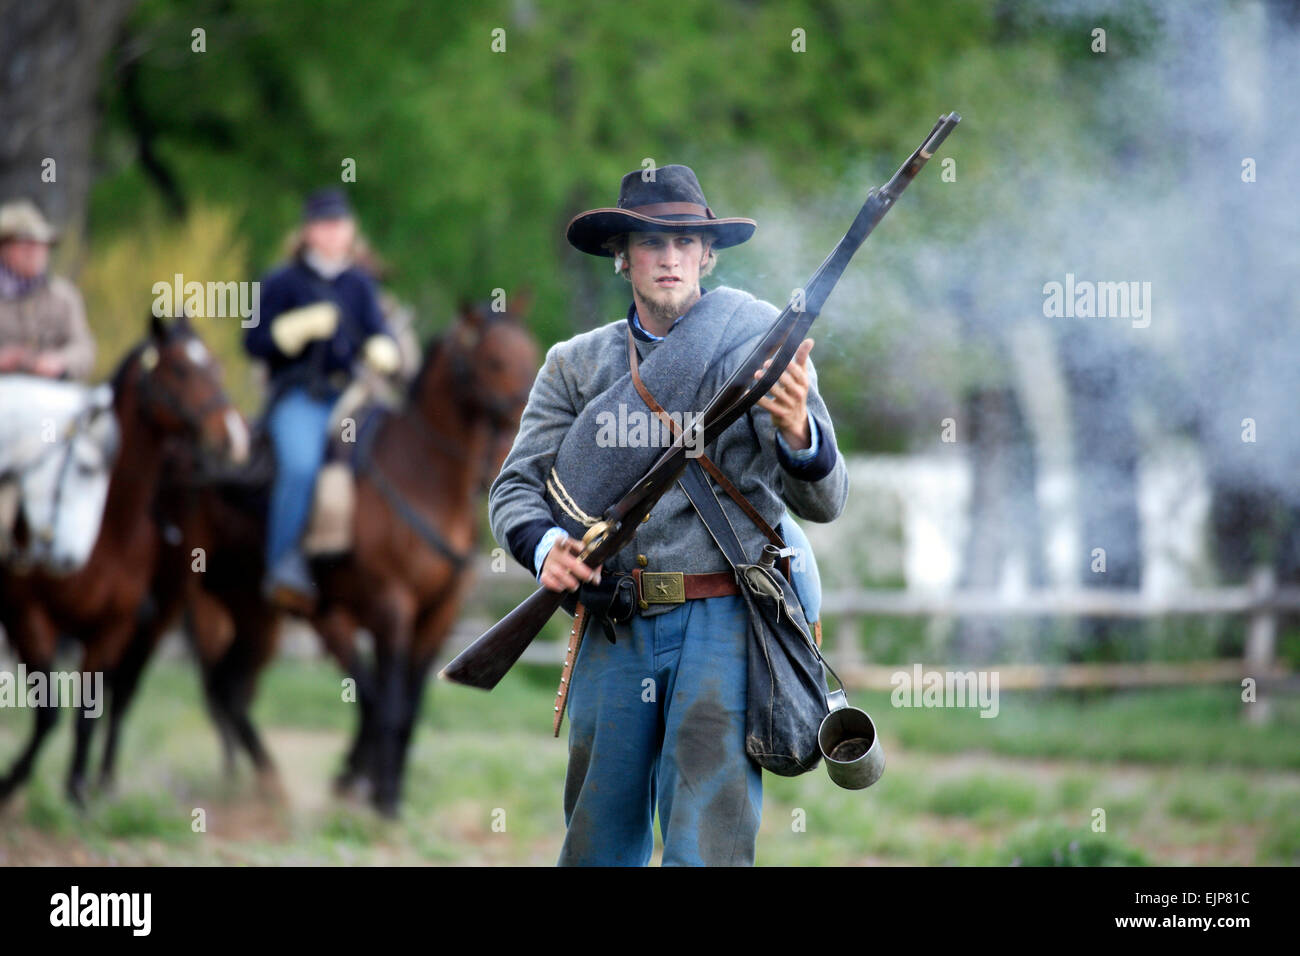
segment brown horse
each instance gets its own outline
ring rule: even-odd
[[[387,816],[396,813],[404,759],[430,667],[448,635],[471,580],[469,564],[478,542],[478,499],[507,454],[539,362],[537,345],[520,320],[527,307],[517,305],[508,313],[495,313],[485,306],[463,307],[449,331],[429,344],[404,408],[388,415],[360,439],[352,551],[343,557],[314,561],[313,568],[322,597],[310,619],[330,653],[355,682],[360,719],[337,789],[370,782],[372,801]],[[201,478],[175,495],[182,548],[205,547],[208,571],[162,587],[158,605],[174,605],[176,583],[183,587],[186,624],[199,656],[208,706],[221,738],[228,772],[238,747],[247,752],[264,783],[274,788],[274,765],[248,715],[260,669],[273,657],[281,614],[261,597],[266,490],[263,476],[205,483]],[[375,657],[369,663],[358,649],[357,632],[364,627],[374,637]]]
[[[480,526],[476,499],[483,483],[479,462],[495,458],[494,473],[500,466],[503,433],[514,436],[539,364],[538,346],[522,325],[508,313],[493,313],[480,306],[466,309],[448,335],[428,351],[404,413],[389,420],[374,438],[372,465],[358,487],[356,545],[347,560],[324,569],[322,593],[328,597],[312,619],[331,653],[357,683],[362,718],[339,786],[344,787],[364,776],[373,784],[373,803],[384,816],[397,813],[406,757],[430,668],[450,633],[471,580],[467,565],[477,546]],[[357,653],[357,627],[365,628],[374,638],[374,667],[366,667]]]
[[[247,433],[243,420],[229,403],[222,385],[220,369],[184,317],[170,324],[152,317],[147,337],[124,358],[112,378],[114,411],[121,441],[111,474],[100,532],[86,564],[70,576],[57,577],[44,572],[0,568],[0,620],[28,671],[51,674],[58,635],[72,636],[85,645],[81,671],[106,676],[110,700],[118,698],[117,670],[137,625],[138,615],[145,609],[160,553],[160,535],[152,510],[171,442],[199,447],[204,453],[239,459],[247,452]],[[49,700],[35,710],[34,730],[27,747],[0,782],[0,802],[27,779],[44,740],[58,715]],[[68,796],[79,804],[85,799],[85,769],[95,719],[83,709],[77,716],[74,755],[67,783]]]

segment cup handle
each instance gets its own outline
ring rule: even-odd
[[[828,693],[826,700],[829,712],[833,713],[848,706],[846,693],[842,687]]]

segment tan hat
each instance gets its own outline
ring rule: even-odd
[[[57,240],[57,232],[53,229],[35,204],[25,199],[19,199],[0,206],[0,242],[11,239],[24,239],[48,244]]]

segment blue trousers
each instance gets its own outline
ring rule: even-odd
[[[326,451],[328,422],[333,403],[330,397],[314,400],[303,388],[290,388],[281,395],[267,413],[267,426],[274,446],[277,471],[270,501],[266,547],[267,568],[274,568],[279,559],[296,546],[304,529],[313,500],[315,480]]]
[[[657,806],[664,845],[663,865],[753,865],[762,805],[761,771],[744,750],[747,685],[747,620],[742,600],[737,595],[688,601],[664,614],[648,618],[636,615],[628,625],[617,626],[617,643],[609,644],[599,623],[592,622],[581,645],[569,689],[569,761],[563,800],[567,830],[559,865],[647,865],[653,853],[653,818]]]

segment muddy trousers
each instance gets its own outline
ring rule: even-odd
[[[559,865],[647,865],[654,849],[653,818],[657,807],[664,846],[663,865],[749,865],[753,864],[762,803],[761,771],[745,754],[747,623],[744,604],[737,595],[689,601],[653,618],[636,615],[629,624],[618,626],[616,644],[609,644],[599,623],[592,622],[581,645],[569,693],[569,761],[563,800],[567,830]]]

